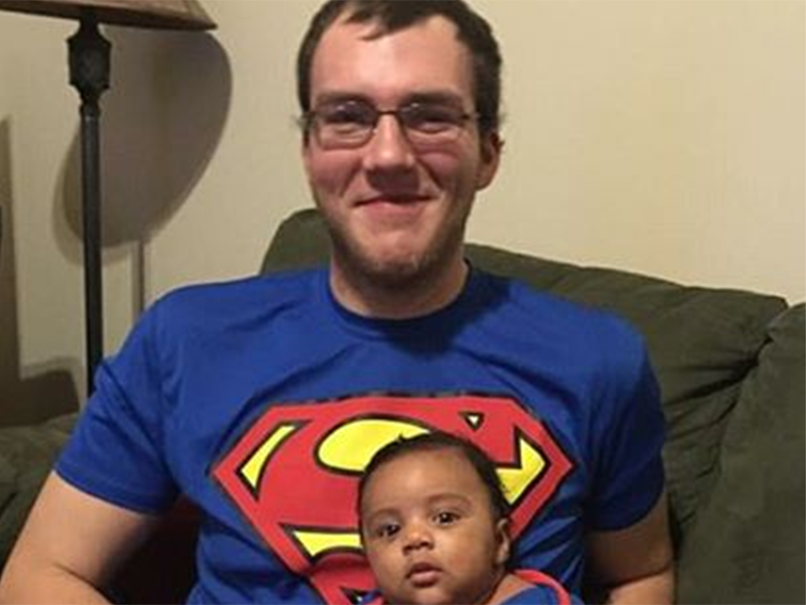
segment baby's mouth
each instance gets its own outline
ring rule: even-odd
[[[442,569],[432,563],[420,562],[411,566],[407,572],[406,577],[415,587],[420,588],[431,586],[437,583],[442,573]]]

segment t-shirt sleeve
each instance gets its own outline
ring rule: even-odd
[[[95,391],[81,415],[78,424],[56,464],[55,470],[61,478],[84,492],[119,506],[144,513],[157,513],[165,510],[176,497],[177,490],[165,460],[163,431],[165,407],[160,374],[159,344],[157,340],[159,311],[156,304],[137,324],[118,353],[100,365],[95,378]]]
[[[588,512],[588,523],[592,530],[606,531],[624,529],[641,520],[657,502],[663,490],[665,480],[662,456],[665,433],[665,423],[661,403],[659,386],[642,339],[636,334],[629,332],[617,343],[616,354],[610,355],[604,366],[603,406],[594,419],[599,438],[595,453],[595,469],[592,491],[593,506]]]

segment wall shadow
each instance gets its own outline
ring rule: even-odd
[[[217,147],[226,122],[230,103],[232,80],[228,57],[216,39],[208,33],[141,30],[133,28],[108,27],[104,33],[112,44],[111,87],[101,98],[101,203],[104,263],[128,258],[133,266],[132,305],[136,317],[144,308],[146,274],[142,261],[142,251],[153,233],[170,220],[186,200],[205,171]],[[78,127],[61,170],[54,197],[54,233],[60,249],[71,262],[82,265],[82,248],[80,134]],[[76,94],[77,121],[79,102]]]
[[[23,370],[20,360],[20,344],[13,220],[14,205],[12,196],[11,167],[11,127],[9,119],[0,122],[0,426],[27,424],[40,422],[59,414],[74,411],[78,408],[78,395],[70,369],[70,359],[53,359],[44,364],[29,365]]]
[[[169,220],[186,200],[205,171],[221,137],[229,109],[232,81],[228,57],[216,39],[209,34],[108,27],[104,34],[112,43],[111,89],[102,96],[101,139],[102,211],[104,264],[126,258],[133,263],[131,296],[135,317],[143,308],[146,277],[142,261],[143,249],[152,234]],[[0,238],[0,426],[35,423],[79,408],[79,391],[72,376],[83,375],[83,358],[51,358],[46,363],[22,366],[13,224],[11,125],[8,119],[0,123],[0,206],[2,234]],[[72,264],[83,266],[81,204],[80,141],[78,127],[56,180],[51,228],[61,254]],[[119,294],[105,291],[106,304],[112,303]],[[79,100],[75,94],[75,117],[78,124]],[[53,59],[67,61],[66,50],[64,56]]]

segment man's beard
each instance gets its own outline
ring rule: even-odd
[[[377,258],[365,247],[359,243],[340,225],[326,221],[327,228],[330,236],[333,256],[343,273],[356,284],[386,292],[404,294],[408,291],[426,289],[440,280],[455,257],[456,250],[462,248],[467,215],[443,226],[443,230],[423,249],[411,252],[392,258]]]

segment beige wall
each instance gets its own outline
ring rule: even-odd
[[[505,53],[506,155],[498,182],[480,197],[469,237],[567,261],[631,269],[693,284],[745,288],[778,293],[798,302],[806,297],[804,258],[805,211],[806,5],[801,1],[486,0],[475,4],[493,20]],[[310,203],[298,159],[292,60],[304,25],[316,3],[298,0],[207,0],[204,5],[220,27],[214,34],[184,34],[108,28],[114,46],[113,89],[104,96],[106,347],[116,349],[144,304],[177,285],[253,274],[271,234],[284,215]],[[71,407],[83,398],[83,315],[80,241],[78,233],[77,100],[66,82],[65,38],[75,29],[71,22],[0,12],[0,194],[5,226],[0,262],[0,422],[19,422]]]

